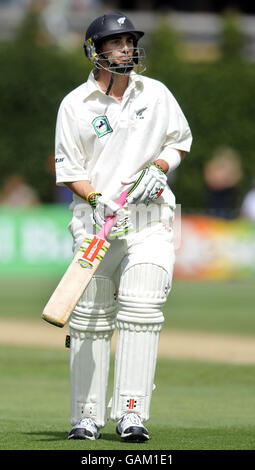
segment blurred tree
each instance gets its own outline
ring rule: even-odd
[[[242,39],[239,32],[228,13],[223,18],[223,33],[220,45],[222,51],[217,61],[208,63],[185,62],[178,56],[179,39],[170,23],[163,19],[156,31],[147,37],[147,75],[162,81],[173,93],[187,117],[194,137],[191,153],[177,170],[175,177],[171,184],[176,195],[177,203],[181,203],[184,211],[190,209],[199,210],[205,206],[205,187],[203,173],[204,166],[219,146],[229,146],[240,154],[243,173],[243,178],[239,186],[239,199],[243,198],[255,175],[254,145],[255,97],[255,64],[244,61],[242,53]],[[12,172],[23,175],[26,181],[37,190],[41,201],[50,202],[53,197],[54,178],[48,162],[54,150],[54,138],[56,118],[59,105],[65,95],[86,80],[91,68],[89,63],[84,57],[82,45],[78,51],[68,53],[61,50],[52,43],[41,26],[39,14],[30,11],[15,40],[0,44],[0,57],[1,63],[0,86],[1,101],[0,114],[0,185]]]
[[[40,17],[35,11],[31,11],[25,19],[16,37],[13,41],[0,44],[0,56],[2,72],[0,76],[0,89],[1,97],[0,124],[2,135],[0,141],[0,180],[2,185],[5,178],[14,172],[23,175],[30,185],[34,186],[38,192],[41,200],[45,202],[51,202],[53,195],[53,175],[49,172],[48,159],[54,150],[54,139],[55,125],[58,107],[64,95],[84,81],[87,75],[86,62],[78,59],[77,55],[67,54],[51,44],[40,24]]]
[[[176,171],[176,175],[171,184],[176,195],[177,202],[182,204],[183,210],[204,210],[206,203],[206,191],[203,170],[205,163],[210,159],[217,148],[223,146],[229,146],[240,154],[242,162],[243,178],[240,183],[237,204],[241,201],[242,196],[250,186],[255,170],[253,143],[253,124],[255,117],[255,89],[252,83],[255,78],[255,67],[253,63],[246,62],[243,57],[243,39],[238,28],[238,19],[234,13],[226,12],[222,18],[222,32],[219,59],[213,62],[200,63],[193,61],[189,63],[181,61],[178,56],[178,39],[170,23],[163,22],[150,38],[148,49],[148,75],[160,80],[170,89],[180,104],[189,122],[193,136],[193,142],[190,154]]]
[[[178,56],[179,37],[177,32],[174,29],[169,21],[162,17],[162,18],[159,22],[158,27],[150,34],[147,55],[147,72],[150,77],[162,80],[163,82],[171,77],[172,80],[175,81],[177,72],[181,67],[181,63]]]
[[[243,57],[244,41],[244,37],[241,31],[239,23],[240,16],[233,10],[226,10],[222,16],[222,21],[223,23],[222,28],[222,32],[220,36],[220,40],[221,58],[225,63],[228,62],[240,61]]]

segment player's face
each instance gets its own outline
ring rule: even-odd
[[[107,39],[102,45],[102,52],[108,59],[117,64],[125,64],[129,63],[133,55],[134,49],[134,45],[133,36],[129,34],[119,34],[121,35],[116,35],[111,38]]]

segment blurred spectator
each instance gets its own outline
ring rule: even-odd
[[[57,0],[51,0],[45,7],[42,13],[42,16],[45,22],[48,32],[57,40],[59,36],[67,34],[68,30],[68,19],[67,19],[69,8],[69,0],[55,1]]]
[[[237,211],[236,211],[238,204],[237,200],[238,192],[238,184],[242,177],[242,170],[239,155],[232,148],[226,147],[218,149],[212,159],[207,162],[204,168],[204,176],[207,189],[207,212],[211,215],[218,217],[229,219],[237,216]]]
[[[1,205],[7,206],[11,206],[26,207],[33,206],[39,204],[40,202],[39,198],[35,190],[27,184],[22,175],[17,174],[13,174],[7,178],[4,183],[2,192],[0,197],[0,201]]]
[[[254,222],[255,222],[255,178],[253,181],[253,185],[250,191],[245,196],[241,206],[241,216],[242,216]]]
[[[72,29],[72,20],[70,14],[74,12],[81,14],[85,14],[91,11],[96,10],[101,7],[101,0],[48,0],[48,1],[43,10],[41,15],[45,24],[47,30],[50,35],[55,41],[60,43],[61,45],[66,44],[71,44],[76,36],[75,32]]]

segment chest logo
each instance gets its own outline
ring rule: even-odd
[[[147,107],[145,107],[136,111],[136,115],[137,119],[144,119],[143,113],[146,111]]]
[[[113,130],[110,125],[108,120],[107,116],[99,116],[95,118],[92,123],[94,129],[98,137],[99,138],[100,138],[109,133],[113,132]]]

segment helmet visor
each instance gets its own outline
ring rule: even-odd
[[[141,73],[146,70],[145,61],[145,52],[143,48],[129,48],[129,50],[124,52],[116,51],[116,49],[104,51],[96,54],[92,64],[98,69],[102,69],[118,74],[129,74],[133,70],[137,73]]]

